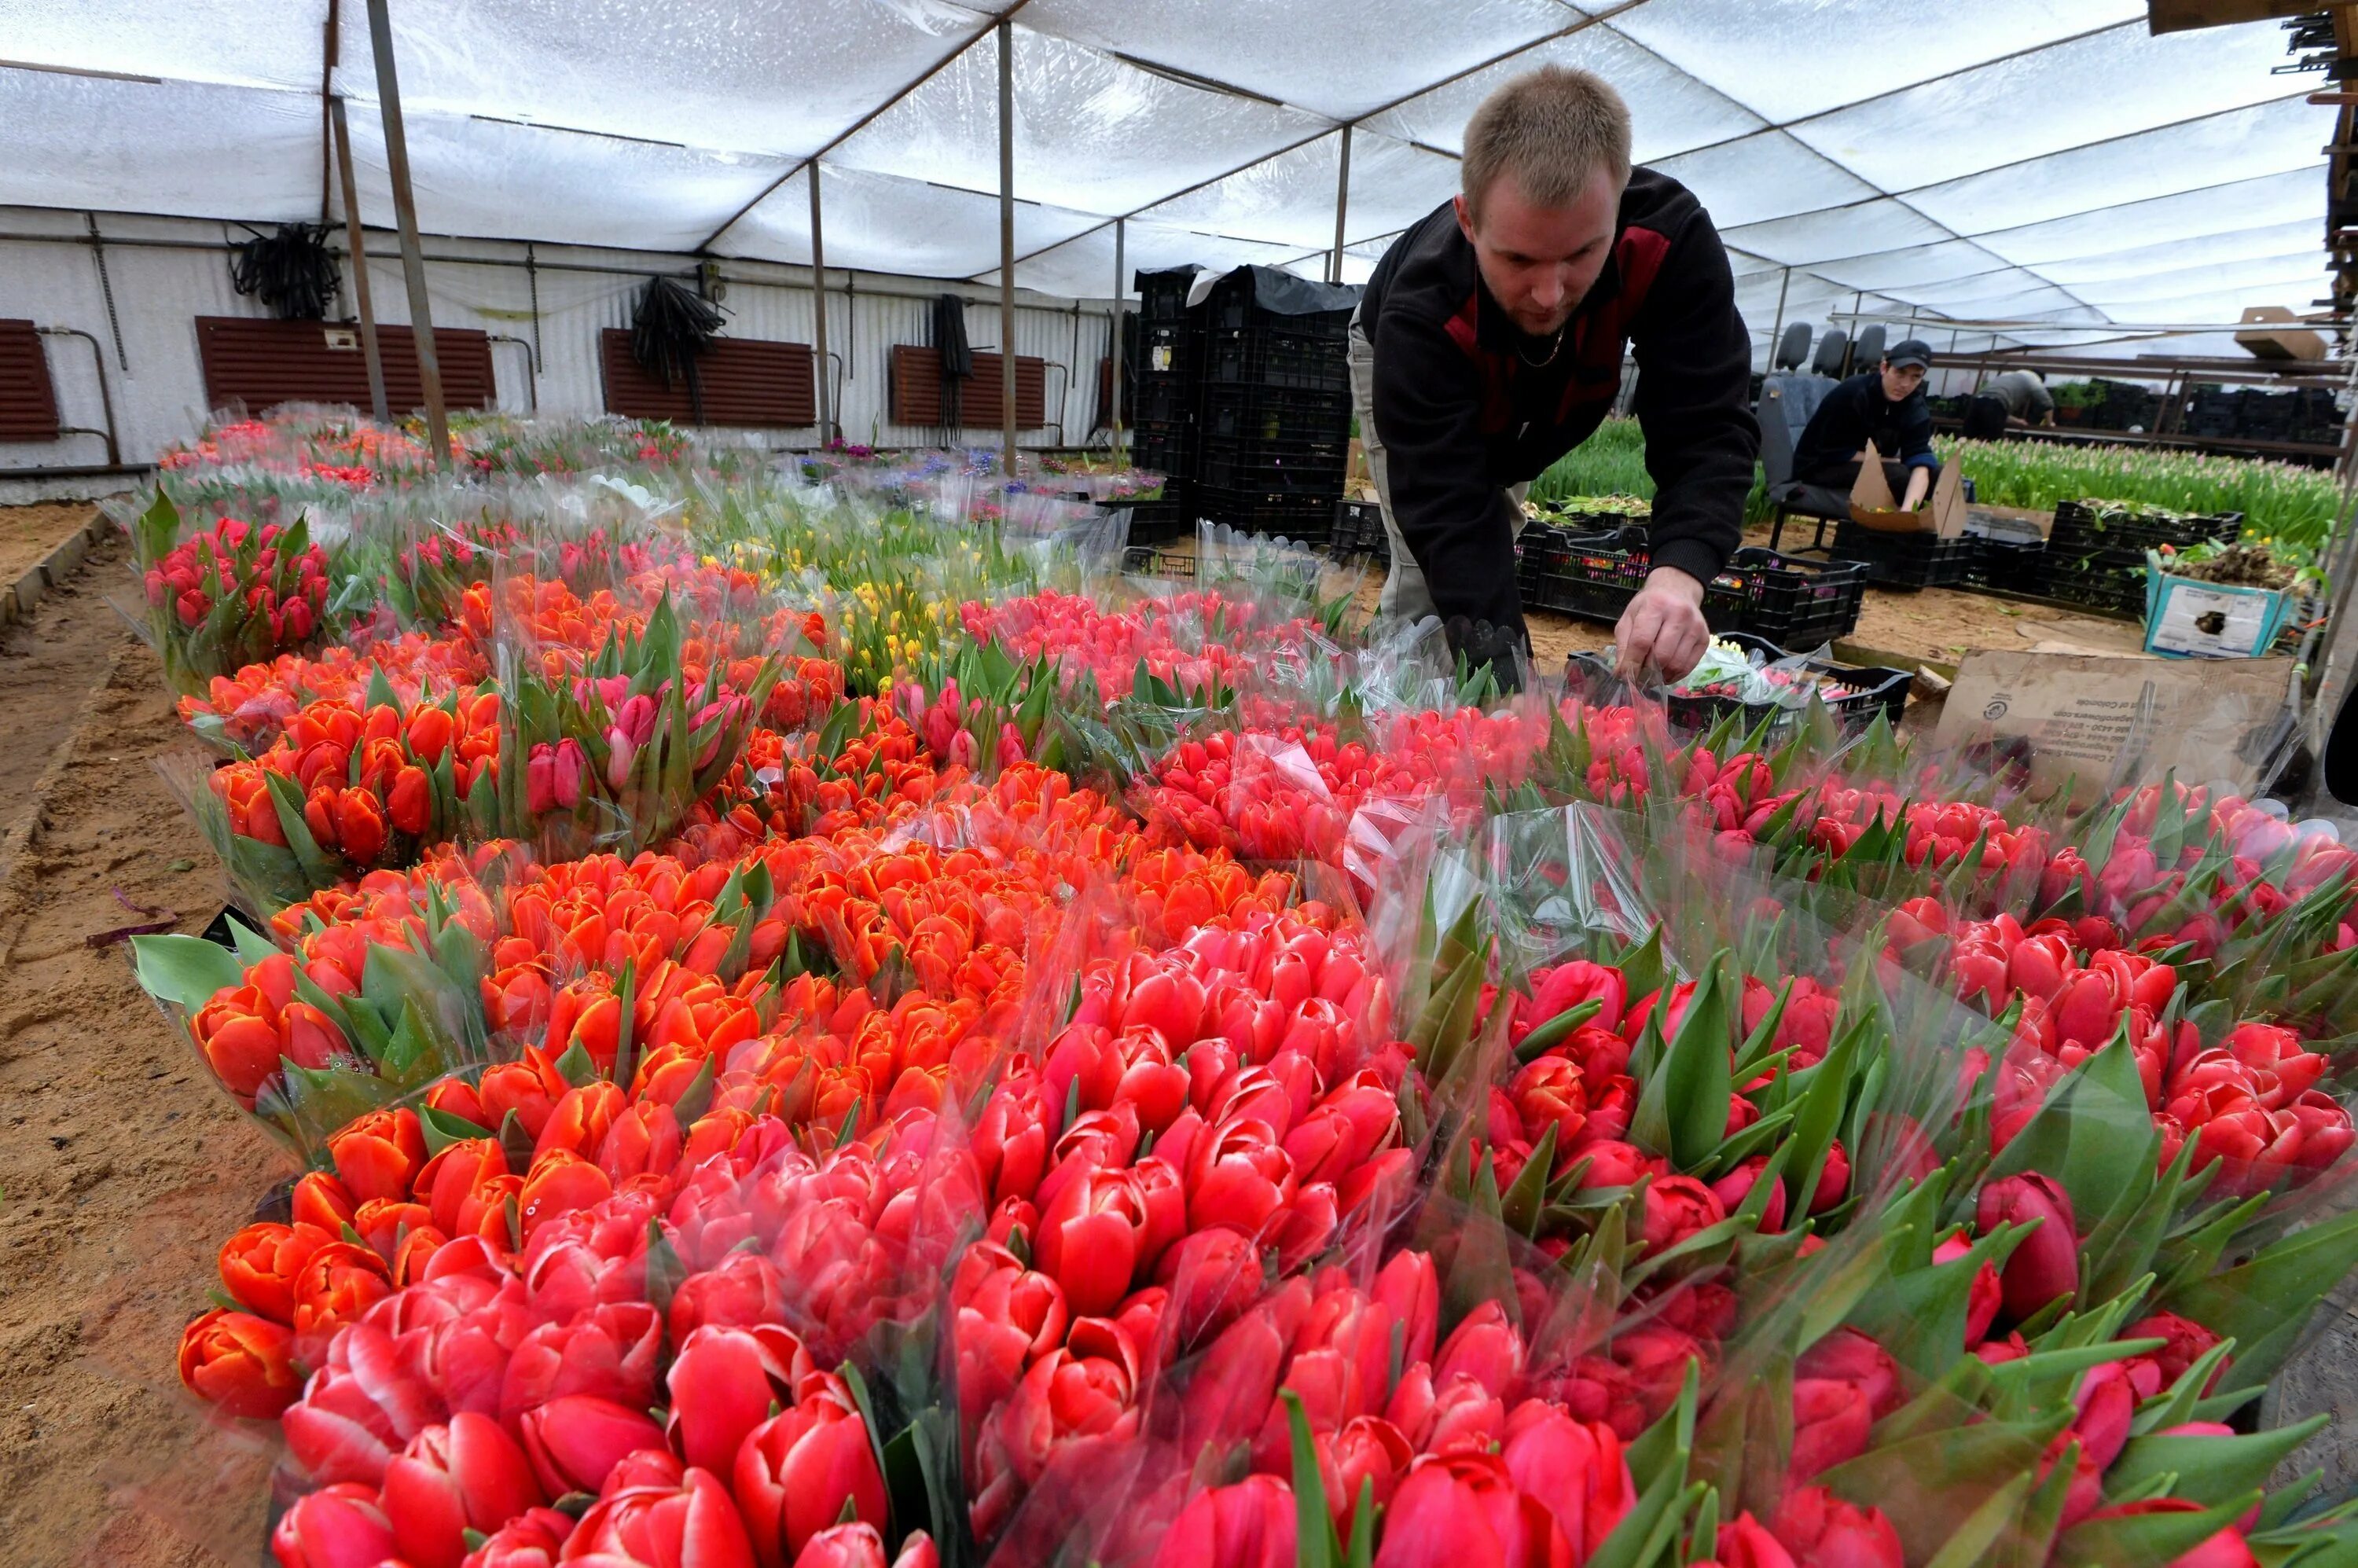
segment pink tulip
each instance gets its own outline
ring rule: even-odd
[[[600,1492],[616,1465],[636,1449],[662,1446],[662,1429],[644,1412],[596,1396],[569,1394],[524,1412],[519,1424],[523,1444],[544,1491],[552,1498],[574,1491]]]
[[[1290,1489],[1273,1476],[1254,1475],[1233,1486],[1212,1487],[1196,1493],[1166,1532],[1152,1568],[1293,1568],[1296,1559],[1295,1506]]]
[[[332,1485],[300,1498],[279,1519],[270,1540],[271,1552],[280,1568],[375,1568],[395,1552],[395,1537],[385,1512],[373,1487],[347,1481]]]
[[[425,1428],[387,1466],[382,1498],[402,1557],[415,1568],[454,1568],[466,1554],[465,1530],[489,1531],[544,1500],[525,1454],[496,1422],[482,1414],[464,1412],[453,1416],[448,1425]]]
[[[838,1522],[849,1500],[858,1519],[880,1526],[888,1521],[887,1502],[870,1433],[845,1390],[822,1377],[809,1381],[798,1403],[753,1429],[742,1442],[732,1466],[734,1494],[762,1568],[788,1568],[814,1535]]]
[[[565,1550],[564,1560],[595,1563],[598,1568],[753,1568],[754,1553],[726,1485],[708,1471],[689,1467],[678,1487],[638,1487],[608,1493],[582,1517]]]
[[[782,1325],[767,1325],[752,1328],[714,1327],[698,1329],[681,1346],[665,1379],[671,1399],[667,1439],[687,1464],[720,1473],[730,1469],[746,1435],[769,1418],[773,1406],[793,1403],[798,1387],[817,1371],[801,1340]]]

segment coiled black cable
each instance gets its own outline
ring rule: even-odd
[[[666,388],[682,379],[687,386],[693,420],[704,422],[697,362],[726,320],[721,309],[672,277],[651,276],[636,305],[633,324],[632,350],[633,360],[645,373],[661,381]]]
[[[283,225],[271,234],[254,233],[254,237],[233,249],[230,265],[233,288],[239,295],[258,297],[277,319],[319,320],[326,319],[341,287],[341,269],[326,241],[330,230],[324,225],[297,223]]]

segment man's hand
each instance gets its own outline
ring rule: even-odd
[[[1710,643],[1710,633],[1702,611],[1704,585],[1680,568],[1666,566],[1654,568],[1616,626],[1617,674],[1638,685],[1652,684],[1647,677],[1656,674],[1667,680],[1680,679],[1694,667]]]
[[[1925,500],[1931,488],[1931,470],[1920,465],[1911,467],[1907,485],[1903,509],[1910,511],[1916,510]]]

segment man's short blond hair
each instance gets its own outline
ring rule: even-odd
[[[1462,167],[1463,189],[1471,216],[1478,222],[1487,195],[1500,175],[1512,176],[1526,200],[1544,208],[1568,207],[1601,172],[1617,190],[1626,184],[1631,168],[1631,126],[1628,105],[1613,87],[1590,71],[1550,64],[1506,82],[1482,102],[1466,124]]]

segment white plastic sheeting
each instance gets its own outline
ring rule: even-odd
[[[1130,265],[1271,263],[1323,274],[1334,239],[1342,126],[1353,127],[1343,276],[1362,279],[1390,237],[1453,192],[1465,117],[1498,82],[1548,60],[1596,70],[1631,103],[1637,155],[1693,186],[1727,236],[1763,351],[1780,288],[1790,318],[1859,303],[1940,319],[2052,321],[2013,341],[2093,342],[2136,322],[2231,319],[2244,304],[2308,306],[2324,284],[2319,175],[2333,111],[2302,102],[2321,77],[2277,74],[2286,38],[2273,23],[2151,38],[2141,0],[1998,0],[1895,9],[1887,0],[1025,0],[1011,6],[1019,285],[1066,297],[1104,297],[1112,288],[1112,222],[1125,218]],[[998,0],[390,0],[422,227],[430,233],[808,261],[808,167],[820,168],[831,265],[988,282],[998,268]],[[326,0],[0,0],[0,204],[265,222],[321,217]],[[341,0],[333,89],[350,97],[364,213],[380,228],[391,217],[364,4]]]

